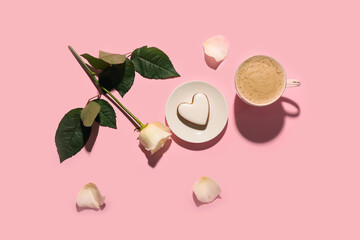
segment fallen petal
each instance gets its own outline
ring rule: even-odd
[[[99,190],[95,184],[93,183],[88,183],[82,188],[78,194],[77,199],[77,206],[80,207],[87,208],[98,209],[104,204],[105,196],[102,196]]]
[[[214,180],[208,177],[202,177],[194,184],[193,189],[194,193],[199,201],[205,203],[209,203],[215,200],[221,192],[221,190],[219,184]]]
[[[229,43],[227,39],[223,36],[222,35],[218,35],[211,38],[210,38],[203,43],[204,53],[208,56],[214,58],[216,62],[220,62],[224,60],[228,55],[229,47]]]

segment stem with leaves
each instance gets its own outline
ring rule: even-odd
[[[79,56],[73,48],[69,46],[70,51],[83,69],[99,92],[97,96],[90,98],[84,108],[75,108],[66,113],[59,123],[55,136],[55,142],[61,163],[62,162],[78,153],[85,145],[89,138],[95,121],[101,126],[116,129],[116,115],[114,109],[106,100],[100,99],[101,95],[105,95],[110,101],[120,109],[136,124],[139,131],[143,130],[147,125],[144,124],[121,103],[110,91],[115,90],[123,97],[129,91],[133,84],[135,76],[135,71],[145,78],[154,79],[164,79],[177,77],[181,76],[176,71],[169,58],[164,52],[157,48],[144,46],[133,51],[125,55],[99,51],[99,57],[97,58],[85,53]],[[85,64],[82,58],[88,61],[89,65]]]
[[[144,124],[133,114],[115,97],[112,93],[102,86],[101,85],[98,80],[95,76],[96,74],[92,71],[90,69],[84,62],[81,58],[71,46],[68,46],[69,49],[72,53],[76,59],[83,69],[87,74],[90,78],[97,88],[99,90],[100,94],[104,94],[104,92],[110,96],[119,106],[120,107],[135,121],[136,121],[139,126],[139,130],[141,130],[147,126]]]

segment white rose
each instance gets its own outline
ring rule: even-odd
[[[153,123],[148,125],[140,131],[139,138],[140,143],[145,149],[149,151],[153,154],[164,146],[165,143],[171,135],[171,133],[170,129],[166,126],[159,122],[155,122]]]

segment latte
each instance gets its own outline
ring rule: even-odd
[[[280,64],[275,60],[271,58],[266,56],[258,55],[250,58],[241,64],[237,71],[235,78],[235,82],[237,90],[240,96],[247,102],[254,105],[266,105],[271,103],[277,100],[282,94],[286,86],[286,75],[284,70]]]

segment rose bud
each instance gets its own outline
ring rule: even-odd
[[[145,149],[149,151],[153,154],[164,146],[165,143],[171,135],[171,133],[170,129],[166,126],[159,122],[155,122],[153,123],[148,125],[140,131],[139,138],[140,143]]]

